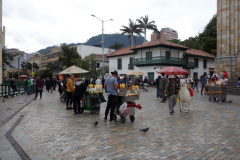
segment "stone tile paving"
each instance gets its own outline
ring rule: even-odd
[[[18,95],[20,96],[6,98],[0,97],[0,126],[2,125],[18,111],[25,105],[32,100],[35,95],[36,94],[31,94],[33,95]],[[2,101],[4,100],[5,102]]]
[[[239,97],[233,96],[228,96],[233,99],[232,103],[219,104],[215,102],[209,102],[207,96],[201,96],[197,92],[190,108],[190,113],[179,113],[178,103],[175,109],[176,113],[172,117],[168,112],[168,104],[159,102],[161,100],[155,100],[155,89],[151,88],[149,92],[141,92],[139,103],[143,106],[143,110],[137,110],[135,115],[136,119],[133,123],[128,118],[125,124],[120,123],[114,124],[102,121],[106,104],[103,102],[100,114],[91,114],[86,111],[82,114],[74,115],[72,110],[65,110],[65,104],[60,102],[58,93],[50,94],[40,101],[38,106],[29,113],[31,117],[23,132],[45,153],[53,159],[109,159],[199,159],[240,159],[240,104]],[[150,127],[149,133],[144,134],[140,133],[139,129]],[[97,127],[92,126],[95,121],[100,121]],[[37,155],[41,153],[36,149]]]

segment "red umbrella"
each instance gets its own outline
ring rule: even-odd
[[[165,75],[184,75],[189,74],[189,72],[181,68],[177,67],[175,67],[171,66],[171,67],[164,68],[164,69],[158,72],[158,74],[165,73]]]
[[[23,75],[21,75],[20,78],[27,78],[29,76]]]

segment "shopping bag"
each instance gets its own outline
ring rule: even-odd
[[[180,103],[180,93],[179,95],[180,91],[181,90],[179,90],[177,98],[177,102]]]
[[[128,115],[129,114],[129,110],[130,109],[126,108],[123,113],[124,115]]]
[[[127,107],[127,103],[125,102],[120,106],[119,110],[122,114],[124,111],[124,109],[125,111]]]

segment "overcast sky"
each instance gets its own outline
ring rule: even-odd
[[[101,34],[102,30],[102,23],[97,19],[91,16],[91,13],[104,20],[113,19],[113,21],[104,22],[104,33],[108,34],[113,33],[120,33],[121,25],[128,25],[128,18],[135,20],[145,15],[148,15],[150,20],[154,20],[159,30],[160,29],[166,27],[172,28],[178,32],[179,39],[184,40],[191,36],[196,36],[198,32],[202,32],[205,26],[217,11],[217,0],[117,0],[36,0],[3,0],[3,26],[6,26],[6,44],[8,48],[18,48],[23,51],[28,50],[33,52],[48,46],[56,45],[60,45],[60,43],[83,43],[93,36]],[[152,31],[147,30],[147,40],[150,40],[150,36]]]

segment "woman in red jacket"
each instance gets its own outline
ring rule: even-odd
[[[38,95],[38,91],[40,94],[40,99],[42,99],[42,95],[43,87],[44,86],[43,82],[40,78],[38,75],[36,82],[36,93],[35,98],[32,98],[36,100],[36,99]]]

